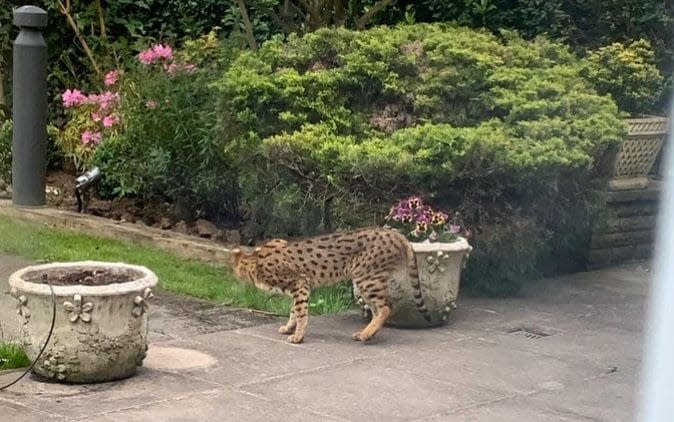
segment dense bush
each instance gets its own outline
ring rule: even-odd
[[[628,45],[620,43],[614,43],[591,52],[587,59],[588,65],[586,71],[587,76],[601,94],[610,94],[619,106],[621,110],[633,113],[646,113],[655,109],[661,101],[664,79],[655,65],[655,54],[647,40],[637,40]]]
[[[229,165],[224,159],[223,147],[214,136],[213,93],[209,86],[214,71],[220,64],[219,52],[210,53],[211,37],[206,36],[195,42],[194,49],[187,54],[166,51],[166,57],[145,58],[145,62],[130,66],[123,74],[120,91],[120,102],[116,110],[120,117],[120,126],[94,148],[93,163],[100,166],[104,175],[103,192],[112,195],[135,195],[147,201],[168,201],[182,207],[185,218],[194,217],[198,211],[206,211],[214,219],[231,208],[227,206],[227,201],[236,196],[230,194],[233,182],[228,171]]]
[[[11,152],[12,142],[12,120],[0,120],[0,180],[9,183],[11,182],[12,164],[11,162],[12,158]]]
[[[267,42],[257,53],[242,53],[217,84],[220,135],[240,175],[242,196],[250,208],[249,235],[266,237],[278,234],[306,234],[332,228],[380,223],[388,204],[403,196],[419,193],[440,206],[459,209],[467,223],[476,229],[476,253],[467,270],[468,283],[490,292],[515,290],[519,281],[532,276],[551,252],[586,239],[593,202],[591,182],[597,177],[597,164],[626,131],[612,99],[598,95],[581,73],[586,64],[560,45],[541,38],[531,43],[509,33],[502,41],[487,33],[443,25],[414,25],[357,32],[345,30],[321,30],[305,36]]]
[[[105,70],[123,66],[129,56],[135,55],[149,43],[163,42],[180,47],[187,40],[197,38],[219,28],[224,37],[232,39],[232,47],[239,48],[242,44],[237,42],[238,22],[233,15],[235,7],[228,2],[217,0],[120,0],[79,2],[75,1],[35,0],[2,0],[0,4],[0,110],[4,108],[11,109],[11,55],[11,42],[17,35],[19,29],[12,25],[12,8],[34,3],[48,12],[48,24],[43,33],[48,46],[48,84],[51,122],[60,127],[68,120],[59,106],[62,91],[75,87],[88,92],[100,89]],[[61,9],[61,2],[67,9]]]

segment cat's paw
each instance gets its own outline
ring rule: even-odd
[[[365,342],[369,340],[372,336],[370,334],[369,336],[362,331],[361,332],[357,332],[352,335],[353,339],[357,341]]]
[[[286,325],[282,325],[284,326],[279,327],[278,332],[282,334],[292,334],[295,328],[294,327],[290,327]]]
[[[299,336],[295,334],[288,337],[287,340],[289,343],[298,344],[303,342],[303,336]]]

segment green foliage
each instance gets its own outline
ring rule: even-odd
[[[0,180],[9,183],[11,182],[12,170],[12,154],[11,150],[12,146],[12,120],[0,121]]]
[[[515,290],[521,280],[533,277],[546,253],[574,243],[579,234],[588,230],[593,200],[591,182],[598,174],[597,164],[624,135],[626,129],[611,98],[598,95],[583,74],[585,63],[561,45],[540,38],[530,43],[511,33],[500,39],[489,34],[452,26],[421,24],[356,32],[343,29],[317,31],[302,37],[291,36],[286,43],[277,38],[263,45],[258,53],[243,53],[217,83],[220,138],[237,162],[243,200],[251,207],[250,235],[261,236],[308,234],[336,228],[381,223],[388,203],[417,192],[441,208],[458,209],[468,225],[476,228],[476,257],[469,262],[468,282],[487,292]]]
[[[647,40],[637,40],[628,45],[621,43],[614,43],[591,52],[587,59],[588,65],[586,71],[588,79],[592,81],[600,94],[610,94],[622,110],[633,113],[644,113],[650,111],[659,103],[662,92],[664,79],[655,64],[655,54]]]
[[[495,31],[503,29],[515,29],[527,38],[533,38],[539,35],[546,34],[552,37],[562,39],[572,45],[592,48],[612,42],[646,38],[659,45],[670,42],[666,36],[673,22],[671,13],[664,2],[658,1],[624,0],[592,0],[581,2],[566,0],[467,0],[460,2],[450,2],[442,0],[403,0],[398,3],[398,9],[402,10],[409,5],[413,7],[417,21],[423,22],[444,21],[453,21],[463,25],[485,27]]]
[[[476,237],[473,243],[474,249],[469,259],[464,275],[465,293],[492,296],[516,295],[525,282],[539,276],[540,272],[537,266],[537,256],[543,252],[545,247],[546,231],[534,218],[512,215],[502,224],[489,224],[482,227],[482,234]]]
[[[66,89],[78,88],[83,91],[91,92],[101,88],[102,74],[109,70],[117,67],[125,60],[147,46],[149,40],[156,42],[165,41],[178,46],[186,39],[198,38],[214,29],[222,29],[226,35],[232,29],[224,22],[229,5],[218,0],[113,0],[109,1],[61,2],[71,6],[69,13],[81,31],[83,37],[93,56],[100,73],[96,72],[92,62],[56,0],[12,0],[0,2],[0,84],[4,83],[8,104],[11,104],[11,72],[4,69],[11,69],[11,43],[18,31],[11,23],[12,8],[28,4],[34,4],[46,10],[49,16],[48,25],[43,34],[48,46],[48,96],[50,103],[50,117],[56,126],[61,127],[67,119],[60,106],[60,94]]]
[[[30,365],[30,361],[23,348],[19,344],[15,343],[0,341],[0,371],[18,368],[23,368]]]
[[[674,47],[671,35],[674,28],[674,13],[666,2],[649,0],[590,0],[581,2],[573,0],[469,0],[461,1],[429,0],[399,0],[387,15],[382,17],[381,22],[391,24],[404,21],[411,12],[416,22],[454,22],[465,26],[485,28],[497,34],[504,30],[517,30],[526,40],[545,35],[564,42],[578,52],[583,53],[616,43],[629,44],[640,39],[649,40],[655,54],[655,63],[662,74],[669,75],[674,67]],[[646,98],[646,104],[635,107],[653,113],[662,113],[668,105],[666,97],[654,105],[653,98]],[[631,78],[626,74],[615,74],[620,78]],[[625,111],[631,111],[636,108],[632,106]],[[667,89],[671,94],[671,85]],[[663,83],[659,89],[665,88]]]
[[[72,113],[68,122],[64,127],[62,131],[57,131],[56,142],[56,146],[66,160],[72,162],[78,171],[83,171],[86,167],[90,165],[94,151],[92,147],[83,144],[82,139],[82,133],[86,131],[97,131],[100,124],[93,121],[91,115],[95,110],[93,106],[88,105],[75,109]]]
[[[102,184],[104,193],[115,195],[136,195],[147,201],[160,201],[167,200],[173,203],[187,204],[192,216],[207,208],[223,212],[228,209],[226,204],[233,196],[228,194],[231,188],[232,181],[222,146],[214,135],[213,92],[208,86],[212,76],[212,68],[199,68],[194,72],[178,72],[172,75],[159,64],[149,66],[139,65],[130,67],[126,73],[121,90],[121,103],[118,108],[122,121],[120,129],[95,150],[93,162],[101,167],[104,177]]]

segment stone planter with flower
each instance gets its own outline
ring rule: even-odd
[[[455,309],[459,292],[461,272],[472,249],[466,238],[470,236],[470,231],[462,229],[456,222],[457,216],[450,217],[447,213],[433,210],[430,206],[423,204],[421,198],[413,197],[402,201],[392,207],[390,213],[386,218],[388,226],[401,232],[409,239],[415,252],[423,298],[431,317],[431,322],[425,321],[415,306],[413,299],[413,291],[406,271],[396,275],[391,283],[392,313],[386,325],[403,328],[419,328],[442,325],[448,322],[451,311]],[[354,293],[362,308],[365,316],[370,312],[360,299],[359,290],[354,285]]]
[[[21,340],[29,358],[34,361],[43,345],[51,324],[53,303],[50,288],[45,282],[45,277],[52,285],[56,302],[56,315],[53,334],[44,352],[32,370],[40,375],[59,382],[80,383],[109,381],[132,376],[145,357],[147,349],[148,319],[148,300],[152,298],[151,288],[157,284],[157,276],[145,267],[123,264],[86,261],[88,262],[56,263],[26,267],[10,275],[11,294],[17,299],[17,312],[22,319]]]

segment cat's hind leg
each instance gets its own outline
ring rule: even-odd
[[[353,334],[354,340],[362,341],[366,341],[373,337],[383,326],[391,313],[391,304],[387,282],[388,274],[377,275],[364,280],[353,280],[359,283],[358,286],[364,300],[369,306],[372,311],[373,317],[367,326],[361,331]]]

